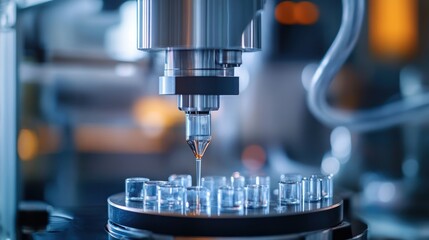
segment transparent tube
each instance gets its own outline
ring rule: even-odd
[[[205,152],[211,140],[211,120],[210,113],[208,112],[206,113],[190,113],[186,114],[186,140],[188,144],[191,148],[194,154],[196,159],[201,159]]]
[[[195,157],[196,161],[196,186],[201,186],[201,160],[207,148],[211,141],[211,119],[210,112],[198,112],[194,113],[186,113],[186,140],[192,151]]]
[[[308,96],[308,104],[311,111],[318,119],[328,125],[333,126],[341,125],[354,130],[366,131],[384,128],[426,115],[429,115],[429,93],[411,97],[405,101],[399,101],[380,106],[374,109],[367,110],[351,111],[342,110],[331,107],[328,103],[326,96],[333,78],[350,54],[355,45],[359,35],[364,15],[364,0],[343,0],[343,11],[342,24],[338,34],[334,42],[321,62],[313,77]]]

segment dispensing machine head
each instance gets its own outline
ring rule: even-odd
[[[186,113],[186,135],[187,141],[197,158],[201,158],[211,139],[210,122],[210,112],[220,108],[220,95],[238,95],[239,89],[239,79],[234,74],[234,67],[240,66],[242,62],[242,52],[261,50],[261,18],[260,13],[266,0],[138,0],[138,49],[146,51],[165,51],[165,65],[164,76],[160,77],[159,84],[159,94],[178,95],[178,108]]]

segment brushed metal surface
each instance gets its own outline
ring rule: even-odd
[[[262,10],[265,0],[138,0],[138,49],[145,50],[186,49],[231,49],[249,51],[259,50],[261,47],[261,30],[260,11]]]

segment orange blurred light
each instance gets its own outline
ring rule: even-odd
[[[27,129],[22,129],[19,133],[18,140],[18,154],[21,160],[27,161],[33,159],[37,156],[38,152],[39,144],[39,140],[35,132],[31,130]]]
[[[371,51],[381,58],[392,60],[399,59],[407,59],[412,57],[417,52],[418,42],[418,0],[370,0],[369,9],[369,39]]]
[[[74,140],[76,148],[79,152],[115,153],[158,153],[163,151],[166,144],[159,138],[153,138],[141,131],[136,127],[106,126],[102,126],[94,124],[87,124],[74,128]]]
[[[139,124],[148,136],[156,137],[160,137],[168,128],[183,121],[184,119],[183,113],[179,111],[174,103],[160,97],[143,97],[136,101],[132,109],[133,117],[135,121]]]
[[[261,169],[264,165],[266,161],[266,155],[265,151],[261,146],[257,145],[248,145],[244,150],[242,154],[242,162],[244,166],[248,169],[252,171],[255,171]]]
[[[317,5],[307,1],[297,2],[287,1],[283,1],[276,6],[275,11],[275,19],[280,23],[286,25],[299,24],[306,25],[310,25],[316,23],[319,18],[319,11]]]
[[[294,15],[297,22],[297,23],[305,25],[310,25],[316,23],[319,17],[319,12],[318,7],[314,4],[310,2],[304,1],[296,3],[294,10]]]
[[[275,11],[275,19],[280,23],[286,25],[295,24],[296,22],[296,20],[294,14],[295,3],[290,1],[283,1],[276,6]]]

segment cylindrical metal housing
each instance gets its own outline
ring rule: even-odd
[[[243,51],[256,51],[261,49],[261,18],[260,13],[266,0],[138,0],[137,14],[138,30],[138,49],[148,51],[165,50],[165,59],[164,76],[160,78],[159,87],[159,94],[173,94],[178,95],[178,108],[189,116],[205,114],[210,115],[210,111],[218,110],[220,104],[219,95],[235,95],[239,93],[238,78],[234,76],[234,68],[241,65]],[[197,138],[191,141],[195,136],[187,136],[188,143],[195,153],[194,149],[201,149],[201,144],[207,147],[208,140]],[[193,127],[202,127],[201,122],[197,122],[195,126],[190,124],[189,118],[187,118],[187,132],[194,134]],[[197,154],[196,158],[201,159],[204,150],[201,154]],[[210,122],[206,123],[210,128]]]
[[[234,67],[223,67],[225,60],[223,58],[227,59],[227,54],[221,51],[210,49],[204,50],[167,50],[165,57],[165,70],[164,75],[167,76],[234,76]],[[234,64],[241,64],[241,51],[238,51],[237,55],[231,54],[234,58],[229,61],[234,61]]]
[[[183,111],[188,112],[203,112],[217,110],[219,109],[219,95],[227,94],[228,90],[224,81],[233,81],[234,73],[234,65],[241,65],[241,51],[196,50],[167,50],[166,52],[164,77],[160,77],[160,94],[178,94],[178,108]],[[175,92],[179,87],[174,85],[171,81],[166,81],[172,77],[201,77],[200,81],[208,81],[212,84],[219,84],[221,89],[225,87],[224,92],[220,92],[215,95],[211,94],[197,93],[190,94],[185,92]],[[191,85],[187,87],[191,90]],[[211,85],[212,89],[216,87]],[[192,87],[199,85],[195,84]],[[209,77],[211,79],[205,79]]]
[[[207,112],[211,111],[218,110],[220,106],[220,99],[219,95],[179,95],[178,98],[178,102],[177,102],[179,110],[187,112]]]
[[[239,66],[241,63],[241,51],[223,50],[166,50],[165,67],[164,76],[160,78],[159,91],[160,94],[193,95],[238,95],[238,77],[234,77],[234,66]]]
[[[260,50],[261,46],[261,27],[260,10],[262,10],[265,0],[138,0],[138,49],[143,50],[187,49],[220,49],[250,51]]]

